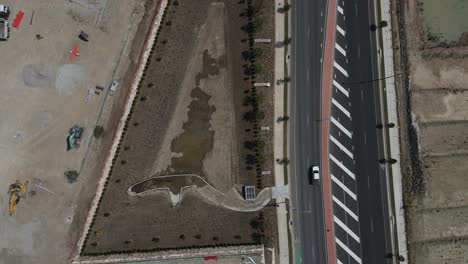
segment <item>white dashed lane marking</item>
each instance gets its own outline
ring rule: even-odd
[[[344,210],[345,210],[346,213],[358,222],[358,216],[350,209],[337,198],[336,197],[332,195],[332,200]]]
[[[356,241],[359,243],[360,243],[360,239],[358,235],[355,234],[352,230],[348,228],[348,226],[344,223],[335,215],[332,217],[334,218],[334,222],[344,230],[350,236]]]
[[[342,55],[346,57],[346,51],[337,43],[335,43],[335,47]]]
[[[348,169],[342,162],[337,159],[331,154],[329,154],[331,160],[337,165],[349,176],[354,180],[355,180],[355,174]]]
[[[337,101],[333,98],[332,99],[332,104],[334,105],[339,109],[349,118],[351,117],[350,114],[350,112]]]
[[[353,259],[359,263],[362,263],[360,258],[350,249],[341,241],[335,236],[335,240],[338,245],[350,255]]]
[[[334,67],[340,71],[345,77],[349,77],[349,76],[346,70],[335,61],[334,62]]]
[[[343,9],[342,7],[338,6],[338,11],[342,16],[344,14]]]
[[[333,85],[341,92],[347,97],[349,97],[349,93],[348,90],[347,90],[340,84],[335,80],[333,80]]]
[[[331,173],[331,177],[332,181],[336,184],[352,198],[357,201],[357,195],[348,188],[337,178],[332,174]]]
[[[331,135],[330,136],[330,140],[342,151],[346,154],[352,159],[353,159],[353,153],[350,151],[335,138]]]
[[[344,29],[343,29],[338,25],[337,24],[336,28],[339,33],[343,36],[345,36],[345,32],[346,33]]]
[[[348,130],[340,123],[333,117],[331,117],[331,119],[332,123],[336,126],[344,133],[350,138],[352,138],[352,132],[351,132]]]

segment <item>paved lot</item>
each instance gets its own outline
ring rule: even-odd
[[[89,86],[99,85],[107,87],[116,71],[117,78],[123,76],[126,64],[119,64],[121,56],[127,58],[129,43],[143,14],[142,1],[76,1],[49,0],[45,1],[5,0],[12,10],[10,22],[21,9],[25,14],[19,29],[11,28],[11,36],[8,41],[0,43],[0,77],[2,81],[0,103],[0,232],[2,236],[0,243],[0,263],[63,263],[70,253],[80,230],[80,225],[87,213],[86,204],[94,194],[97,171],[96,153],[102,149],[98,140],[88,148],[96,121],[105,97],[104,93],[97,95],[87,90]],[[16,180],[29,181],[28,196],[21,200],[13,217],[8,216],[8,198],[6,194],[9,184]],[[69,128],[77,123],[86,129],[80,149],[67,152],[65,141]],[[78,182],[69,185],[63,174],[68,169],[82,170]],[[79,45],[79,55],[70,63],[68,54],[75,42]],[[77,36],[81,29],[90,35],[90,42],[80,41]],[[117,94],[106,101],[113,103],[118,98]],[[88,161],[81,167],[88,149]],[[104,135],[111,135],[111,131],[106,131]]]

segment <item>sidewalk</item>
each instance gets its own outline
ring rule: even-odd
[[[289,264],[289,258],[288,228],[287,217],[287,213],[285,201],[284,197],[277,197],[276,202],[280,205],[277,209],[277,214],[279,258],[278,263],[281,264]],[[284,124],[282,123],[275,122],[274,129],[274,158],[283,158],[284,154],[284,143],[285,137]],[[274,89],[274,114],[275,120],[279,117],[288,115],[284,110],[284,84],[275,82]],[[275,80],[283,79],[285,76],[284,70],[285,56],[285,47],[275,48]],[[285,13],[275,12],[275,43],[280,43],[284,41],[285,37]],[[276,186],[281,186],[285,185],[285,178],[283,165],[275,163],[274,167],[275,183]],[[284,0],[275,0],[275,10],[284,6]]]
[[[383,134],[388,139],[390,147],[388,151],[389,157],[397,159],[397,163],[390,165],[387,171],[388,176],[388,188],[392,188],[394,192],[388,191],[394,197],[389,197],[389,201],[393,201],[394,205],[390,213],[390,227],[394,235],[396,232],[396,237],[391,239],[398,240],[392,244],[398,246],[393,253],[396,255],[402,256],[405,260],[398,263],[408,263],[407,244],[403,204],[402,189],[402,180],[400,160],[400,141],[399,128],[397,127],[392,129],[388,129],[387,135]],[[389,21],[388,26],[381,29],[383,56],[378,57],[383,61],[384,67],[383,72],[383,76],[387,77],[394,76],[393,51],[392,30],[390,12],[390,0],[380,0],[380,15],[382,21]],[[395,84],[395,77],[391,78],[386,78],[383,86],[384,94],[386,101],[387,111],[386,122],[391,123],[398,124],[397,105],[396,107],[397,98]]]

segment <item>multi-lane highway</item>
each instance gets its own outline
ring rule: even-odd
[[[293,204],[294,243],[296,262],[308,263],[392,263],[384,257],[391,251],[389,232],[388,211],[384,171],[379,164],[379,159],[383,157],[382,136],[376,126],[381,120],[379,84],[376,80],[379,78],[378,51],[375,32],[370,31],[371,24],[375,24],[375,0],[336,0],[336,22],[333,46],[333,59],[330,67],[322,67],[325,34],[328,2],[326,0],[306,1],[299,0],[294,2],[292,14],[293,40],[292,58],[293,62],[292,117],[292,162],[293,176],[291,180]],[[329,166],[329,177],[325,177],[331,184],[331,193],[323,192],[321,181],[314,187],[308,184],[307,170],[309,166],[319,164],[324,150]],[[331,89],[331,96],[326,103],[330,105],[330,116],[326,118],[321,117],[321,101],[322,89]],[[328,256],[325,225],[325,221],[333,222],[333,238],[334,256]],[[324,121],[329,123],[327,147],[320,144],[320,129]],[[322,87],[322,74],[329,70],[332,74],[331,87]],[[324,198],[332,199],[332,207],[324,207]],[[325,219],[324,215],[327,210],[332,212],[332,219]]]
[[[320,180],[316,185],[310,185],[307,175],[309,166],[320,165],[321,146],[320,142],[321,110],[321,60],[323,52],[324,34],[323,30],[325,14],[325,0],[308,1],[300,0],[292,3],[292,22],[293,34],[292,61],[293,84],[291,101],[292,105],[291,109],[293,118],[292,127],[292,173],[295,177],[291,177],[291,185],[293,189],[293,214],[294,235],[295,239],[294,243],[296,262],[309,263],[327,263],[323,212],[322,189]]]
[[[357,193],[359,204],[360,226],[362,254],[362,263],[393,263],[384,257],[391,251],[388,212],[387,189],[384,169],[379,163],[379,159],[384,158],[382,136],[376,126],[381,122],[380,87],[377,79],[384,76],[379,75],[377,33],[370,30],[371,24],[379,24],[376,20],[376,1],[370,0],[345,2],[341,0],[343,5],[352,5],[344,9],[344,16],[349,19],[341,21],[347,31],[346,42],[350,52],[348,57],[349,79],[345,84],[349,89],[351,105],[350,112],[353,117],[352,124],[354,153],[356,153],[355,164],[355,172],[357,176]]]

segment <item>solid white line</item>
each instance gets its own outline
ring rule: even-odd
[[[346,70],[342,67],[335,61],[334,62],[334,67],[338,69],[344,76],[349,77],[349,76]]]
[[[352,138],[352,133],[348,130],[342,125],[333,117],[331,117],[331,120],[334,125],[335,125],[342,131],[350,138]]]
[[[330,138],[333,143],[342,151],[346,154],[352,159],[353,159],[353,153],[350,151],[336,139],[331,135],[330,134]]]
[[[359,243],[360,243],[360,239],[358,235],[357,235],[350,229],[335,215],[332,217],[334,218],[334,222],[344,230],[354,239]]]
[[[358,217],[354,212],[353,212],[337,198],[334,196],[332,196],[333,201],[337,204],[349,214],[347,215],[349,215],[358,222],[359,222]]]
[[[357,196],[348,188],[337,178],[332,174],[330,174],[331,176],[332,181],[334,182],[340,187],[350,196],[355,200],[357,200]]]
[[[360,258],[351,250],[342,242],[335,236],[335,240],[338,245],[342,248],[355,260],[359,263],[362,263]]]
[[[331,160],[336,164],[349,176],[354,180],[355,180],[355,176],[353,172],[352,172],[345,166],[344,166],[342,162],[337,159],[331,154],[329,154]]]
[[[338,32],[343,36],[345,36],[345,30],[343,30],[338,24],[336,27]]]
[[[332,104],[336,106],[338,108],[349,118],[350,118],[350,112],[337,101],[333,98],[332,99]]]
[[[340,89],[340,93],[341,92],[347,97],[349,97],[349,92],[340,84],[334,79],[333,81],[333,85],[338,88],[339,91]]]
[[[337,43],[335,43],[335,47],[342,55],[346,57],[346,51]]]
[[[339,6],[338,7],[338,11],[342,16],[343,14],[344,13],[342,8]]]

